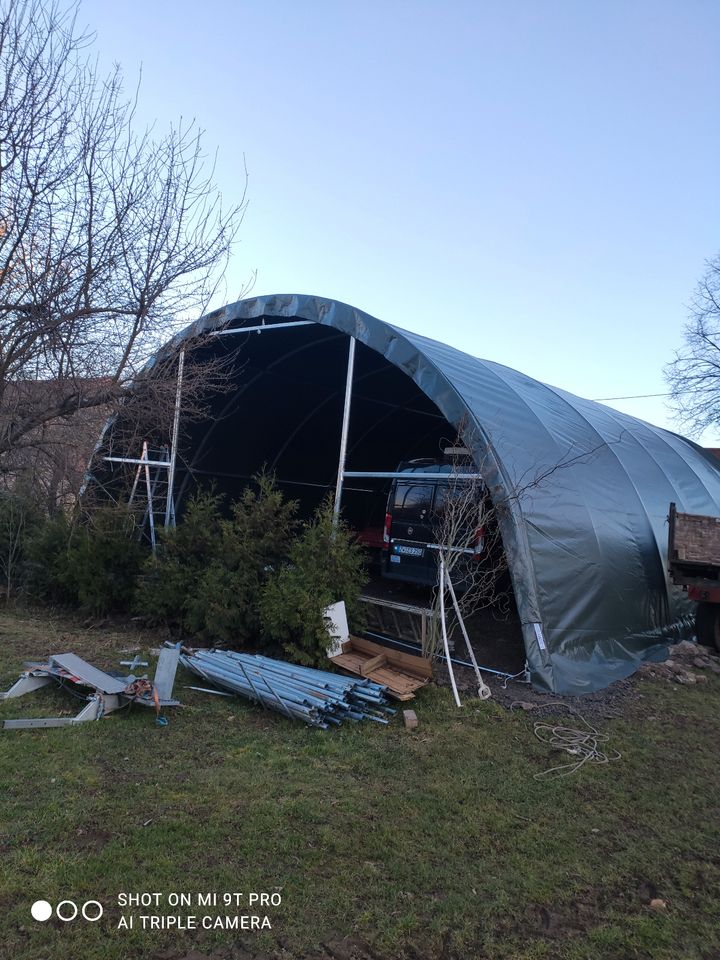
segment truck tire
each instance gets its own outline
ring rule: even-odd
[[[700,602],[697,607],[695,625],[696,623],[696,635],[698,643],[715,648],[720,652],[720,604],[705,602]]]

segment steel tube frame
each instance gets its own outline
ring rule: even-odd
[[[402,479],[406,480],[411,479],[417,482],[428,480],[465,481],[475,481],[484,479],[483,474],[455,473],[434,473],[408,470],[404,472],[393,471],[389,472],[377,472],[345,471],[344,476],[350,478]]]
[[[144,459],[142,457],[138,458],[106,457],[103,457],[104,461],[134,465],[156,467],[169,467],[170,465],[169,461],[164,461]]]
[[[264,324],[260,325],[227,329],[223,330],[211,331],[211,336],[220,336],[255,332],[260,333],[268,331],[316,324],[316,321],[301,320],[275,324]]]
[[[350,336],[344,405],[337,479],[333,515],[335,526],[338,522],[341,507],[347,450],[354,370],[355,346],[355,338]]]
[[[384,714],[395,712],[387,706],[384,688],[365,679],[348,678],[322,671],[257,656],[251,656],[231,651],[198,650],[183,659],[184,664],[199,675],[217,685],[255,701],[264,707],[276,710],[294,719],[301,719],[310,725],[327,729],[328,724],[338,725],[345,719],[356,721],[367,719],[382,723],[388,722]]]

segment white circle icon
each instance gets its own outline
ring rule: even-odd
[[[63,900],[56,906],[56,914],[59,919],[65,922],[70,922],[76,918],[78,911],[77,905],[73,901],[67,900]],[[65,905],[69,905],[73,912],[68,917],[61,913],[61,908]]]
[[[81,913],[84,919],[89,922],[95,922],[101,918],[103,914],[103,908],[99,901],[92,900],[84,902]],[[96,908],[96,916],[88,915],[88,908],[92,905]]]
[[[34,919],[39,922],[45,922],[52,916],[52,906],[48,901],[42,900],[38,900],[33,903],[31,907],[31,914]]]

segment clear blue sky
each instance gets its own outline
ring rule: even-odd
[[[591,398],[663,393],[662,368],[679,344],[692,292],[707,259],[720,252],[720,5],[714,0],[605,0],[399,2],[395,0],[257,0],[188,2],[83,0],[79,19],[95,29],[102,63],[121,62],[131,87],[142,64],[141,115],[164,126],[181,115],[199,119],[209,152],[219,149],[217,179],[227,202],[239,198],[243,185],[243,154],[249,171],[249,206],[228,276],[227,300],[234,300],[251,272],[258,271],[253,293],[308,293],[339,299],[381,318],[523,371],[533,377]],[[674,428],[663,398],[612,403],[628,413]],[[720,436],[707,435],[703,442],[720,444]]]

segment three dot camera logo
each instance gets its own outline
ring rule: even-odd
[[[101,903],[95,900],[89,900],[81,904],[68,900],[61,900],[54,909],[47,900],[38,900],[31,905],[31,915],[37,922],[47,922],[54,915],[63,922],[71,922],[80,916],[87,922],[96,922],[103,916],[103,908]]]

